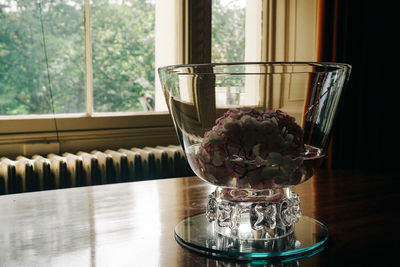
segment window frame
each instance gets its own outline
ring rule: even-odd
[[[84,0],[85,10],[84,14],[85,40],[86,113],[6,116],[0,116],[0,148],[2,152],[0,156],[13,157],[22,155],[27,156],[38,154],[57,153],[87,151],[104,148],[113,149],[159,145],[178,144],[178,141],[171,117],[167,111],[155,112],[117,112],[103,113],[93,112],[91,45],[90,22],[90,0]],[[190,63],[189,54],[187,47],[191,42],[188,37],[186,24],[189,20],[189,12],[195,13],[191,8],[202,8],[198,5],[194,7],[189,0],[171,0],[176,6],[179,17],[182,21],[179,25],[181,29],[177,30],[180,36],[182,55],[179,55],[177,64]]]
[[[35,154],[45,155],[51,153],[61,154],[65,152],[72,152],[138,147],[175,144],[179,144],[171,117],[167,111],[161,112],[99,113],[94,113],[89,106],[85,113],[79,114],[32,115],[22,116],[0,116],[0,141],[1,157],[31,156]],[[314,61],[316,57],[318,28],[309,29],[312,43],[316,44],[310,51],[300,48],[297,25],[299,17],[310,24],[318,21],[318,8],[320,4],[320,0],[288,1],[260,0],[247,0],[247,4],[258,5],[257,9],[261,8],[261,24],[257,26],[261,32],[255,41],[260,43],[260,49],[255,59],[262,61]],[[212,0],[201,0],[197,1],[183,0],[170,0],[175,2],[179,16],[179,48],[178,63],[182,64],[211,62],[211,16]],[[87,73],[91,76],[91,65],[86,62]],[[254,46],[248,46],[249,51],[254,50]],[[85,20],[85,27],[89,27],[88,20]],[[84,0],[87,5],[90,0]],[[89,16],[89,10],[84,16]],[[85,34],[91,36],[86,30]],[[92,101],[88,95],[88,101]]]

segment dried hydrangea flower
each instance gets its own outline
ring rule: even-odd
[[[261,189],[277,187],[284,185],[298,184],[303,174],[302,166],[304,161],[300,155],[304,152],[303,135],[302,128],[296,123],[294,118],[280,110],[263,112],[253,109],[232,109],[216,120],[216,124],[210,131],[206,132],[198,152],[194,157],[194,161],[198,166],[202,176],[217,185],[224,186],[232,186],[242,188],[252,188]]]

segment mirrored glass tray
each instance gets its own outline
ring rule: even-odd
[[[322,250],[328,238],[328,228],[320,222],[312,218],[305,216],[300,217],[298,222],[294,226],[294,232],[286,237],[267,240],[263,239],[257,240],[243,240],[225,236],[218,234],[215,230],[216,225],[208,221],[204,213],[185,218],[175,226],[175,237],[178,242],[182,246],[200,253],[212,256],[242,260],[280,260],[285,262],[311,256]],[[252,231],[250,227],[249,231]]]

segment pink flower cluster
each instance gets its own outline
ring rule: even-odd
[[[303,160],[300,156],[304,149],[302,128],[296,123],[294,118],[279,110],[263,112],[253,109],[232,109],[216,120],[216,125],[209,131],[205,133],[202,144],[194,157],[194,161],[202,177],[215,185],[231,187],[264,189],[278,187],[283,185],[296,184],[302,177],[303,173],[302,168]]]

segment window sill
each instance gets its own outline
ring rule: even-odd
[[[73,116],[57,115],[55,119],[47,115],[33,118],[26,116],[24,118],[3,120],[0,126],[0,142],[1,156],[14,157],[21,155],[28,156],[35,154],[39,154],[44,155],[50,153],[57,153],[99,150],[138,147],[175,144],[178,144],[175,130],[173,126],[172,120],[168,112],[159,113],[111,114],[97,114],[92,117],[87,117],[78,114]],[[55,120],[57,124],[58,138],[55,129]]]

